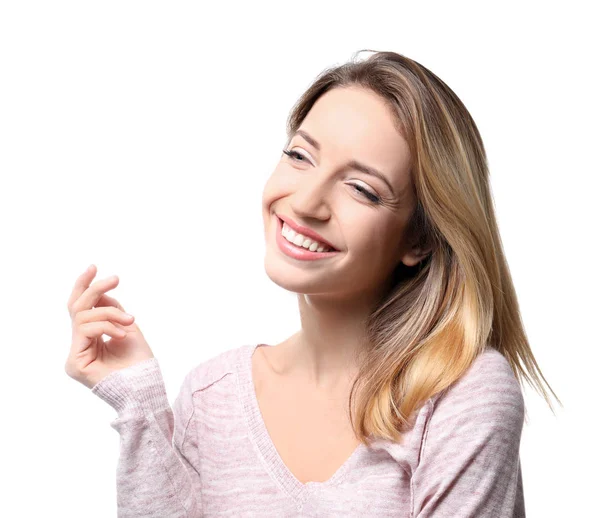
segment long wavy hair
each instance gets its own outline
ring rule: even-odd
[[[361,49],[347,63],[325,69],[296,102],[287,120],[288,143],[318,98],[330,89],[348,86],[360,86],[377,93],[389,106],[396,117],[398,129],[408,143],[412,160],[411,177],[417,200],[407,235],[431,252],[417,265],[409,267],[400,262],[382,296],[368,318],[364,355],[350,393],[349,408],[352,425],[358,439],[368,444],[371,436],[399,442],[421,406],[430,398],[449,387],[462,376],[486,347],[493,347],[506,358],[522,387],[524,378],[541,393],[554,413],[549,397],[542,384],[542,379],[557,400],[562,404],[543,376],[530,347],[520,314],[519,305],[500,237],[489,182],[489,169],[481,136],[468,110],[454,92],[437,76],[418,62],[393,52]],[[375,52],[364,60],[357,58],[362,51]]]

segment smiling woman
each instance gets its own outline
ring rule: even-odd
[[[126,368],[70,370],[72,374],[86,380],[93,392],[114,407],[120,416],[111,424],[122,437],[117,477],[119,516],[353,516],[518,518],[526,516],[519,449],[526,409],[520,384],[527,377],[550,401],[520,318],[518,302],[503,250],[492,202],[486,156],[480,134],[466,107],[441,79],[417,62],[394,52],[376,52],[364,60],[355,59],[324,71],[300,98],[290,114],[282,156],[265,185],[261,200],[266,243],[264,263],[266,273],[276,285],[297,295],[302,328],[277,345],[247,343],[227,351],[191,369],[171,410],[159,366],[137,328],[131,330],[117,363]],[[71,306],[80,310],[93,299],[86,276],[74,292]],[[89,337],[80,315],[77,344],[104,344]],[[136,350],[144,352],[143,361],[131,361]]]

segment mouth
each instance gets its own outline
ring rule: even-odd
[[[319,248],[332,252],[339,252],[339,250],[315,231],[307,227],[305,227],[297,223],[288,216],[281,217],[277,214],[274,215],[278,218],[280,226],[285,225],[287,229],[290,229],[294,231],[296,235],[300,234],[304,237],[317,245],[316,248],[309,247],[313,251]]]
[[[277,230],[276,241],[279,248],[283,253],[295,259],[304,260],[312,260],[328,258],[338,254],[339,250],[328,247],[320,252],[316,249],[312,251],[308,248],[303,247],[289,241],[284,236],[282,232],[284,224],[287,223],[277,216]]]

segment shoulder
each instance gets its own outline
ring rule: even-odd
[[[401,443],[377,439],[372,448],[386,450],[396,461],[410,471],[422,462],[424,453],[430,459],[467,455],[474,449],[496,448],[517,446],[522,430],[524,415],[524,403],[520,386],[506,358],[498,351],[488,347],[473,362],[462,377],[447,388],[427,400],[418,411],[413,426],[402,439]]]
[[[194,393],[205,389],[229,375],[235,374],[249,354],[254,345],[246,344],[228,349],[200,363],[192,368],[186,375],[181,389],[189,393]]]
[[[512,370],[510,362],[498,351],[488,347],[472,363],[459,379],[445,389],[430,407],[431,412],[423,434],[414,445],[417,453],[412,464],[411,487],[412,510],[415,516],[523,516],[523,492],[519,457],[524,405],[519,383]]]
[[[432,398],[433,407],[430,418],[439,426],[444,422],[463,423],[467,426],[487,425],[493,427],[504,427],[521,428],[524,420],[525,406],[523,394],[519,383],[507,359],[496,349],[487,347],[473,362],[461,378],[443,391]]]
[[[462,377],[445,390],[437,400],[444,400],[464,398],[476,394],[482,399],[493,398],[494,395],[503,395],[509,398],[522,399],[522,395],[520,385],[507,359],[496,349],[487,347],[473,362]]]

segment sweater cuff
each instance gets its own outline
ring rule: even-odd
[[[117,411],[119,417],[129,416],[140,417],[170,408],[163,377],[157,359],[153,357],[120,370],[114,371],[105,377],[92,387],[91,391],[106,402]]]

